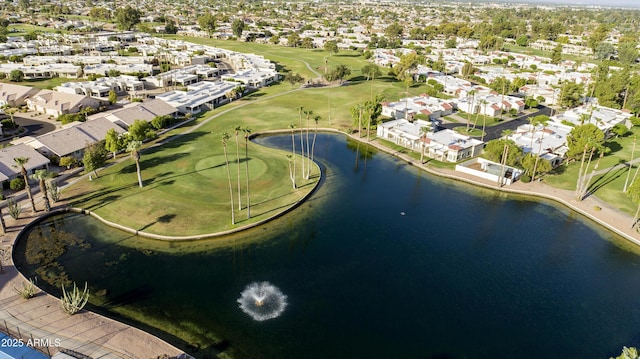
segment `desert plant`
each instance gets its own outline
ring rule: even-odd
[[[56,182],[50,181],[47,185],[47,189],[49,196],[50,199],[54,202],[55,202],[59,201],[61,192]]]
[[[12,199],[8,199],[7,202],[7,206],[9,213],[13,219],[17,220],[18,219],[20,215],[22,210],[20,206],[16,201]]]
[[[36,287],[34,279],[30,279],[27,281],[23,282],[21,290],[15,287],[14,286],[14,291],[18,293],[24,299],[29,299],[35,296],[35,295],[38,291],[38,288]]]
[[[67,313],[71,315],[78,313],[86,304],[88,300],[89,296],[89,292],[87,287],[87,283],[85,282],[84,290],[79,290],[74,281],[73,288],[71,292],[66,292],[64,285],[61,285],[62,291],[62,297],[60,298],[61,304],[62,309]]]
[[[25,188],[25,183],[23,179],[21,178],[15,178],[10,181],[10,188],[13,190],[17,191],[21,190]]]

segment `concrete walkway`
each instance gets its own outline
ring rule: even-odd
[[[162,356],[169,358],[187,357],[182,351],[143,331],[85,310],[72,316],[65,313],[60,307],[59,299],[40,291],[36,297],[26,300],[21,298],[14,288],[21,288],[26,279],[18,272],[13,263],[11,253],[16,236],[26,224],[36,219],[42,212],[32,213],[28,202],[22,201],[23,213],[18,221],[14,220],[8,215],[4,217],[8,229],[7,234],[0,237],[0,261],[2,268],[0,275],[0,332],[7,332],[15,338],[19,338],[26,344],[31,343],[45,354],[52,355],[64,348],[94,358],[154,358]]]

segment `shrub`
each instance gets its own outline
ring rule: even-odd
[[[78,312],[83,309],[87,302],[89,297],[89,292],[87,287],[87,283],[85,281],[85,286],[83,292],[78,288],[74,282],[72,291],[68,292],[65,290],[64,285],[61,286],[62,290],[62,297],[60,298],[62,309],[68,314],[72,315]]]
[[[18,127],[16,123],[10,119],[5,119],[0,121],[1,124],[3,129],[12,129]]]
[[[14,220],[18,219],[20,215],[22,210],[20,206],[15,200],[11,199],[7,200],[7,205],[8,211],[10,215]]]
[[[35,284],[33,279],[29,279],[28,282],[23,282],[22,288],[20,289],[14,287],[14,291],[18,293],[24,299],[29,299],[35,296],[35,295],[38,291],[38,289]]]
[[[46,185],[49,198],[54,202],[55,202],[59,201],[61,192],[56,182],[51,181]]]
[[[524,183],[529,183],[531,181],[531,177],[529,175],[525,174],[523,174],[520,178],[520,180]]]
[[[17,191],[21,190],[25,188],[25,183],[23,179],[21,178],[16,178],[10,181],[10,188],[13,190]]]
[[[59,161],[59,165],[67,168],[68,169],[75,165],[76,161],[73,157],[67,156],[63,157],[61,157]]]

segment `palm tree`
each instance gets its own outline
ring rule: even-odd
[[[238,210],[242,210],[241,201],[241,193],[240,174],[240,163],[239,142],[238,137],[239,131],[243,130],[242,129],[242,126],[237,126],[235,129],[236,148],[237,164],[237,176],[238,198]]]
[[[633,165],[634,155],[636,144],[636,138],[634,135],[633,145],[631,154],[631,158],[629,162],[629,170],[628,170],[625,182],[623,189],[623,193],[626,193],[627,191],[627,187],[629,182],[629,178]]]
[[[424,153],[426,137],[430,129],[426,126],[424,126],[420,128],[420,138],[421,152],[421,156],[420,160],[423,165],[424,163]],[[424,135],[424,139],[422,138]]]
[[[228,181],[230,194],[231,220],[232,225],[236,224],[235,223],[234,205],[233,201],[233,197],[232,186],[229,167],[229,163],[226,148],[227,150],[227,141],[230,137],[226,132],[222,134],[222,143],[224,152],[225,160],[225,164],[227,172]]]
[[[472,90],[467,93],[467,101],[469,101],[470,97],[473,96],[473,100],[469,106],[467,107],[469,111],[467,113],[467,123],[466,128],[467,132],[469,131],[470,123],[470,118],[472,110],[474,113],[475,111],[475,92],[476,91]]]
[[[295,124],[290,124],[289,127],[291,129],[292,147],[292,153],[291,157],[290,162],[289,164],[293,163],[293,173],[290,173],[290,176],[293,183],[294,189],[296,188],[295,177],[295,157],[296,153],[295,146],[295,135],[294,137],[295,129]]]
[[[248,139],[251,133],[250,129],[246,127],[243,127],[242,130],[244,132],[245,144],[245,153],[246,175],[246,183],[247,205],[247,219],[250,219],[250,202],[249,179],[249,169],[248,146]]]
[[[303,133],[302,122],[302,114],[304,110],[304,108],[303,107],[299,107],[299,118],[300,138],[301,156],[302,162],[302,166],[301,171],[303,179],[304,177],[306,172],[305,171],[305,162],[304,158],[305,158]]]
[[[140,154],[138,150],[142,143],[141,141],[140,141],[133,140],[128,143],[127,147],[127,151],[131,153],[131,158],[135,161],[136,165],[137,174],[138,182],[141,189],[143,187],[143,183],[141,175],[140,162]]]
[[[603,157],[604,155],[604,151],[600,151],[600,154],[598,160],[593,168],[591,173],[584,183],[583,186],[580,200],[584,199],[587,193],[590,184],[599,166],[600,161]]]
[[[28,180],[27,174],[27,170],[25,169],[25,165],[28,163],[29,159],[28,157],[18,157],[13,159],[16,164],[14,167],[19,167],[25,183],[25,188],[27,192],[28,197],[30,201],[32,209],[33,212],[37,212],[36,211],[34,200],[32,196],[31,189]]]
[[[0,229],[2,232],[2,234],[6,234],[6,225],[4,220],[4,216],[2,212],[2,207],[0,207]],[[0,265],[0,270],[1,268],[1,263]]]
[[[545,130],[548,123],[548,118],[538,118],[537,122],[543,125],[538,154],[535,161],[532,176],[532,182],[533,180],[534,182],[538,163],[541,155],[543,142]],[[532,149],[532,154],[533,152],[533,147]]]
[[[294,161],[293,155],[287,154],[288,161],[289,167],[289,175],[292,182],[293,188],[295,190],[297,188],[295,180],[295,164],[292,165],[292,161],[293,163]]]
[[[304,111],[304,112],[306,116],[306,123],[307,121],[306,128],[306,159],[307,163],[306,168],[306,172],[304,178],[309,180],[311,167],[310,159],[311,157],[309,145],[310,141],[309,140],[309,125],[310,117],[313,113],[312,109]]]
[[[51,208],[50,201],[49,199],[45,181],[50,178],[52,178],[52,174],[45,169],[37,169],[31,177],[34,179],[39,181],[40,190],[43,196],[44,204],[45,208],[45,212],[49,212]]]
[[[311,152],[310,159],[311,157],[311,162],[313,162],[315,149],[315,144],[317,136],[318,124],[318,123],[321,118],[320,116],[315,116],[314,118],[315,126],[313,139],[312,141]]]

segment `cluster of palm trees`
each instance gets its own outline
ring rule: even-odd
[[[306,180],[310,179],[312,164],[314,158],[315,144],[317,136],[318,124],[321,117],[317,115],[314,116],[313,111],[299,107],[299,119],[300,141],[301,171],[301,177]],[[295,123],[288,126],[291,130],[292,142],[292,154],[286,156],[289,160],[289,172],[293,187],[293,190],[297,188],[295,176],[296,168],[296,157],[297,153],[295,143]],[[315,126],[312,140],[310,140],[310,121],[313,119]],[[306,127],[303,127],[303,118],[306,118]]]
[[[31,176],[31,178],[38,181],[41,193],[42,193],[45,211],[49,212],[51,208],[51,202],[49,192],[55,188],[57,192],[57,187],[55,187],[50,183],[46,181],[53,178],[53,174],[45,169],[37,169]],[[31,206],[33,212],[37,212],[34,199],[29,184],[29,179],[27,171],[25,167],[29,161],[29,157],[18,157],[13,159],[15,163],[14,167],[19,168],[25,184],[25,187]],[[2,233],[6,233],[6,228],[1,208],[0,209],[0,229]],[[57,201],[57,194],[53,199]]]
[[[240,174],[240,161],[239,138],[240,131],[244,134],[245,144],[245,160],[246,182],[246,197],[247,219],[251,219],[250,204],[250,187],[248,147],[249,139],[251,133],[251,129],[247,127],[238,126],[235,128],[236,148],[237,174],[238,208],[238,210],[242,210],[242,198]],[[235,216],[233,187],[232,183],[227,150],[227,143],[231,136],[227,132],[223,132],[221,140],[225,158],[225,164],[228,180],[230,197],[231,211],[231,220],[233,226],[235,223]]]

